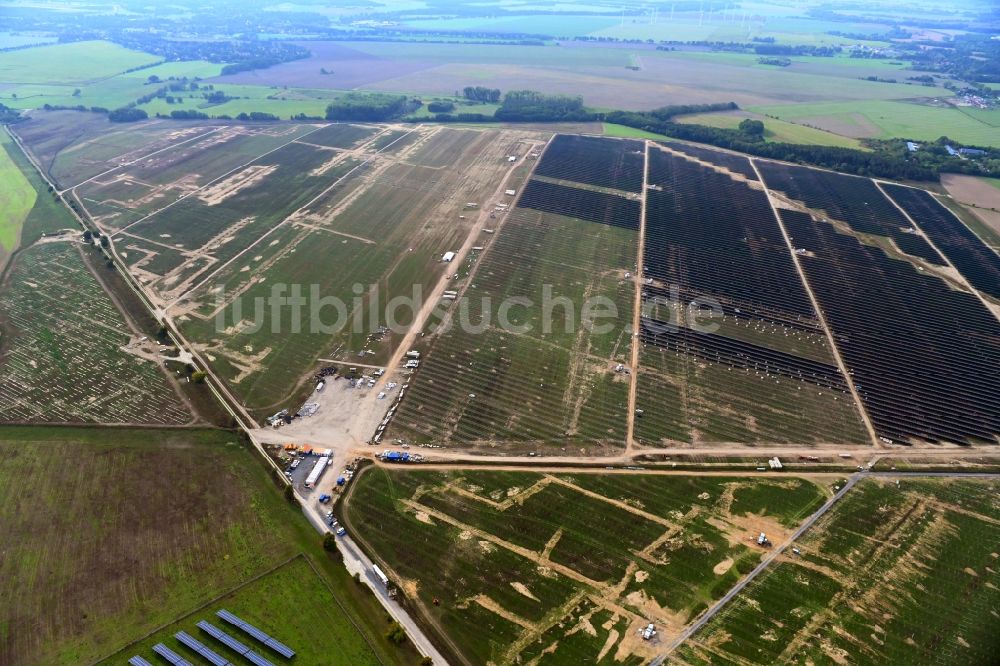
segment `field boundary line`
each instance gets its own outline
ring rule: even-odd
[[[882,182],[874,179],[872,181],[883,196],[887,199],[896,207],[927,242],[956,274],[960,282],[977,297],[991,314],[1000,322],[1000,313],[995,305],[991,304],[978,289],[974,287],[968,279],[936,245],[910,214],[883,189]],[[937,203],[948,215],[952,215],[958,223],[964,227],[968,228],[962,220],[935,198]],[[978,239],[987,249],[991,249],[976,233],[972,232],[974,237]]]
[[[305,558],[304,553],[299,552],[269,569],[225,592],[206,602],[200,606],[157,627],[141,637],[134,640],[112,653],[93,662],[89,666],[95,666],[110,659],[116,655],[126,651],[131,647],[162,631],[168,627],[202,611],[209,606],[259,580],[273,573],[301,557]]]
[[[650,142],[647,138],[644,142],[644,160],[637,253],[636,258],[636,268],[634,277],[635,287],[633,306],[632,327],[630,344],[631,358],[631,371],[626,419],[626,430],[625,453],[630,453],[634,447],[635,415],[637,395],[639,356],[642,298],[642,290],[644,270],[644,252],[647,209]]]
[[[879,439],[870,417],[857,390],[852,376],[849,372],[818,300],[795,251],[770,189],[759,170],[754,158],[747,157],[750,163],[762,185],[773,215],[780,230],[793,263],[799,275],[800,280],[808,296],[825,333],[836,363],[854,400],[863,423],[870,437],[873,448],[881,448]]]
[[[384,665],[385,663],[379,655],[374,646],[371,642],[368,635],[357,623],[341,602],[337,595],[330,585],[326,578],[316,567],[311,558],[307,555],[300,553],[313,572],[323,581],[324,585],[336,602],[338,606],[347,618],[369,646],[376,659],[379,663]]]

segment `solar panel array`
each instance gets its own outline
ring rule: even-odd
[[[140,656],[137,655],[130,658],[128,662],[130,666],[153,666],[151,663]]]
[[[218,617],[240,629],[266,646],[270,648],[282,656],[289,659],[295,656],[295,652],[289,648],[255,627],[244,621],[237,616],[224,609],[216,612]]]
[[[214,666],[232,666],[230,662],[210,649],[193,637],[183,631],[180,631],[175,634],[175,638],[184,645],[196,652]]]
[[[239,641],[206,621],[203,620],[198,622],[196,626],[210,636],[238,654],[256,666],[274,666],[273,664],[251,650]]]
[[[163,644],[161,643],[154,645],[153,651],[174,666],[193,666],[193,664],[185,659]]]

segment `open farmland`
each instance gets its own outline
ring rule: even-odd
[[[9,137],[3,136],[0,142],[0,270],[6,262],[6,259],[18,245],[21,235],[22,226],[35,204],[37,193],[31,182],[23,174],[7,149]]]
[[[737,129],[742,120],[748,118],[762,120],[765,125],[764,139],[769,141],[854,148],[859,148],[861,145],[859,140],[801,124],[797,124],[770,117],[765,117],[740,110],[741,111],[731,111],[685,115],[677,117],[677,122],[695,124],[726,129]]]
[[[505,447],[570,446],[589,451],[619,448],[625,443],[628,383],[622,364],[628,362],[631,345],[626,326],[631,319],[634,285],[626,276],[635,267],[643,157],[642,142],[559,136],[551,142],[512,212],[495,211],[496,232],[481,235],[482,250],[460,269],[455,289],[462,297],[445,308],[444,326],[433,330],[430,353],[387,435],[423,443]]]
[[[754,55],[719,52],[659,51],[650,45],[639,44],[613,48],[585,42],[566,41],[544,46],[530,45],[394,42],[332,42],[312,41],[299,43],[311,51],[311,57],[258,70],[211,78],[212,83],[345,90],[357,88],[424,95],[451,95],[474,82],[486,80],[502,90],[531,89],[570,95],[582,95],[586,104],[596,107],[635,110],[651,109],[666,104],[707,103],[732,100],[742,105],[785,105],[792,110],[800,103],[817,107],[826,102],[900,100],[925,95],[949,96],[945,89],[861,80],[868,76],[894,75],[899,68],[888,63],[840,58],[800,57],[784,69],[760,64]],[[933,114],[936,108],[907,105],[918,120],[924,108]]]
[[[795,247],[802,250],[798,258],[877,434],[884,441],[903,443],[947,443],[998,442],[1000,411],[997,400],[1000,369],[1000,324],[995,313],[945,266],[941,256],[870,180],[774,163],[758,162],[768,186],[785,198],[780,217]]]
[[[997,544],[1000,540],[1000,507],[997,480],[900,478],[864,480],[795,543],[801,556],[788,551],[670,657],[668,664],[770,663],[775,664],[820,663],[882,664],[890,663],[983,664],[995,662],[998,647],[995,618],[1000,601]]]
[[[29,49],[15,50],[0,53],[0,83],[67,85],[76,85],[92,82],[125,72],[126,70],[154,63],[161,59],[156,56],[130,50],[107,41],[80,41],[71,43],[43,46]]]
[[[345,519],[352,534],[376,554],[394,583],[445,636],[460,663],[641,664],[654,656],[697,615],[758,563],[761,552],[753,540],[762,530],[778,543],[821,504],[826,493],[821,485],[802,478],[765,479],[621,474],[551,474],[505,471],[401,471],[377,467],[362,472],[346,499]],[[652,642],[641,641],[636,631],[654,621],[661,634]]]
[[[155,343],[140,340],[141,332],[120,313],[93,271],[84,260],[79,242],[67,239],[40,242],[20,253],[9,270],[0,297],[0,321],[3,325],[2,352],[0,359],[0,393],[4,407],[3,420],[21,422],[75,422],[184,424],[193,421],[193,415],[179,395],[173,379],[164,373]]]
[[[5,536],[0,565],[0,662],[10,665],[92,663],[161,625],[169,623],[304,551],[310,560],[320,553],[313,535],[275,490],[264,467],[232,432],[192,430],[19,428],[0,428],[0,530]],[[300,558],[226,599],[239,611],[252,603],[256,615],[289,618],[283,625],[288,640],[330,649],[328,655],[353,654],[357,661],[306,660],[310,664],[376,663],[363,637],[353,630],[322,581]],[[309,617],[329,629],[322,636],[308,631],[293,618],[287,593],[295,593],[295,604],[306,603],[321,613]],[[342,588],[347,577],[340,568],[330,582]]]
[[[1000,145],[1000,129],[959,109],[943,103],[932,104],[929,99],[908,100],[903,98],[895,100],[834,101],[780,105],[752,105],[747,107],[749,111],[852,138],[878,138],[905,137],[917,140],[933,141],[945,134],[953,140],[969,144],[996,146]],[[921,95],[932,94],[921,89]],[[915,96],[913,90],[909,97]]]

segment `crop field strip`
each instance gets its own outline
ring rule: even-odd
[[[792,443],[819,442],[862,442],[865,438],[860,417],[843,375],[838,368],[764,192],[759,187],[705,165],[718,163],[713,154],[683,156],[657,148],[650,153],[644,268],[643,315],[638,383],[636,432],[639,443],[655,444],[699,441]],[[721,305],[723,317],[714,320],[715,333],[695,333],[678,305],[707,298]],[[754,171],[746,158],[728,154],[722,157],[727,172]]]
[[[40,243],[19,253],[0,298],[0,314],[12,330],[0,367],[0,401],[4,402],[3,421],[128,423],[178,425],[190,423],[194,418],[155,361],[131,353],[122,348],[136,336],[86,265],[75,242],[59,241]]]
[[[796,247],[808,250],[799,259],[812,289],[819,302],[856,387],[879,436],[902,444],[914,441],[968,443],[975,441],[996,443],[1000,434],[1000,323],[975,295],[950,288],[942,279],[917,270],[911,262],[889,256],[880,248],[862,244],[856,237],[839,232],[830,224],[801,211],[781,210],[781,218]]]
[[[375,553],[392,580],[460,650],[463,663],[525,663],[572,664],[646,663],[659,648],[759,562],[760,554],[750,539],[763,530],[779,539],[823,503],[824,491],[811,481],[799,478],[765,479],[637,475],[557,474],[466,470],[443,472],[373,468],[359,476],[346,500],[345,519],[355,537]],[[651,643],[640,640],[636,632],[650,622],[655,622],[661,638]]]
[[[996,545],[1000,540],[1000,496],[995,479],[939,479],[906,477],[899,480],[875,478],[864,479],[795,543],[801,555],[787,551],[705,626],[667,658],[670,664],[823,663],[881,664],[886,663],[985,664],[996,660],[996,608],[1000,600]]]
[[[1000,301],[1000,254],[986,246],[980,238],[931,194],[923,190],[890,184],[880,185],[907,213],[946,257],[974,288]]]
[[[498,297],[530,299],[532,305],[509,310],[510,324],[531,326],[531,331],[516,332],[489,325],[479,335],[454,328],[440,335],[394,420],[390,435],[456,443],[595,444],[620,446],[625,438],[627,381],[613,370],[616,364],[627,362],[630,341],[622,324],[630,319],[632,285],[620,275],[634,268],[639,202],[619,195],[531,179],[495,239],[488,240],[462,301],[470,306],[465,316],[473,325],[492,315],[486,308],[499,305]],[[608,333],[594,334],[580,326],[566,330],[577,323],[560,305],[553,312],[551,332],[544,332],[541,302],[543,286],[550,285],[555,298],[569,298],[571,308],[578,312],[585,298],[596,295],[609,300],[619,312]],[[619,183],[625,160],[611,160],[618,166],[603,176],[601,182]],[[597,139],[623,154],[636,143]],[[537,166],[547,161],[551,143]]]

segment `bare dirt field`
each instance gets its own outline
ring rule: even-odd
[[[1000,236],[1000,188],[994,186],[984,179],[978,177],[956,174],[943,174],[941,180],[950,195],[957,201],[965,205],[990,229],[996,234]]]
[[[277,85],[308,88],[354,89],[391,78],[411,74],[435,66],[434,61],[390,59],[364,52],[336,42],[307,42],[299,44],[307,47],[313,53],[309,58],[280,64],[269,68],[244,72],[214,78],[213,82],[252,85]],[[331,74],[322,74],[321,69],[327,70]]]

